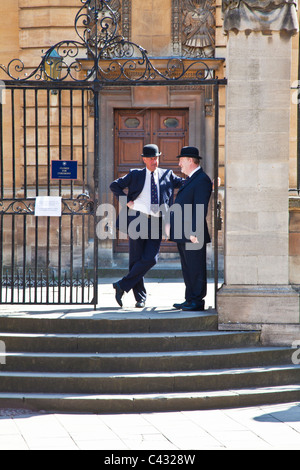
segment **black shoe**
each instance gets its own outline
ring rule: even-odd
[[[176,309],[182,309],[182,308],[187,306],[191,303],[187,301],[184,302],[179,304],[179,303],[172,304],[174,305],[172,306]]]
[[[182,308],[183,311],[204,311],[204,301],[200,303],[192,302],[188,305]]]
[[[138,308],[144,308],[145,306],[145,301],[139,301],[138,303],[137,301],[135,307]]]
[[[116,290],[115,297],[116,300],[119,305],[119,306],[123,307],[122,300],[121,300],[124,293],[124,292],[121,288],[118,282],[117,282],[113,284],[114,289]]]

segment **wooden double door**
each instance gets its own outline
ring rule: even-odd
[[[114,122],[115,150],[114,152],[115,158],[114,166],[115,170],[115,178],[121,177],[129,172],[132,168],[143,168],[144,164],[141,156],[142,152],[143,146],[150,143],[157,144],[161,153],[160,162],[159,167],[171,169],[177,174],[182,176],[179,169],[177,156],[179,155],[182,147],[188,144],[188,130],[189,126],[188,117],[189,116],[188,109],[148,109],[115,110]],[[123,252],[128,251],[128,242],[117,239],[114,248],[115,252]],[[175,244],[170,242],[162,242],[162,252],[174,252],[176,248]]]

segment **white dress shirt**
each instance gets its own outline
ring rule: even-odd
[[[187,176],[189,177],[190,179],[192,175],[198,171],[201,167],[202,166],[199,166],[193,170],[190,174],[190,175]]]
[[[159,212],[155,214],[151,209],[151,173],[146,167],[146,175],[144,187],[142,191],[138,197],[134,202],[133,210],[142,212],[142,213],[153,216],[159,216]],[[158,200],[160,200],[159,179],[157,169],[154,172],[154,179],[157,186]]]

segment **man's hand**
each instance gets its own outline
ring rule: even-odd
[[[167,241],[169,240],[170,236],[171,227],[169,223],[166,223],[164,226],[164,240]]]
[[[133,209],[134,203],[134,201],[130,201],[127,203],[127,207],[131,209]]]
[[[193,236],[190,236],[190,241],[193,243],[199,243],[197,237]]]

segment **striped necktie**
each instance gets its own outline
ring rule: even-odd
[[[154,179],[154,172],[151,172],[151,209],[154,213],[158,212],[159,205],[158,196],[157,186]]]

